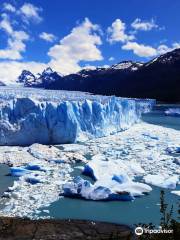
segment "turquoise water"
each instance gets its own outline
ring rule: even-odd
[[[76,219],[83,219],[103,221],[109,222],[126,224],[130,225],[142,223],[148,223],[152,222],[154,224],[158,225],[160,221],[160,205],[159,207],[160,199],[160,188],[153,187],[153,191],[147,196],[143,196],[139,198],[132,202],[122,202],[118,201],[114,202],[101,202],[87,201],[79,199],[75,199],[63,198],[53,203],[50,207],[46,208],[50,211],[49,215],[54,218],[63,219],[69,219],[67,218]],[[175,213],[173,217],[177,218],[177,208],[178,196],[171,194],[169,190],[165,190],[166,201],[169,205],[173,204]],[[46,214],[41,214],[41,216],[46,216]]]
[[[149,123],[166,127],[175,129],[176,130],[180,130],[180,117],[165,116],[164,111],[168,109],[169,108],[174,108],[172,107],[179,108],[180,108],[180,105],[176,105],[176,106],[166,104],[168,105],[157,105],[153,111],[144,115],[142,118],[142,120],[148,123]]]
[[[9,172],[9,167],[3,164],[0,164],[0,197],[2,196],[5,191],[6,191],[8,187],[12,186],[14,181],[16,178],[9,176],[10,170]]]

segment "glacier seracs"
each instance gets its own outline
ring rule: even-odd
[[[1,88],[0,93],[0,145],[29,145],[35,143],[49,144],[72,143],[85,138],[102,137],[127,129],[132,125],[138,121],[142,113],[149,111],[155,103],[155,100],[144,100],[92,95],[86,93],[62,91],[53,91],[41,90]]]

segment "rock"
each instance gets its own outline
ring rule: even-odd
[[[22,239],[29,240],[68,240],[95,240],[110,239],[127,240],[131,239],[133,234],[131,229],[128,226],[109,223],[96,222],[76,220],[46,220],[32,221],[27,219],[7,218],[0,218],[0,240],[24,240]]]

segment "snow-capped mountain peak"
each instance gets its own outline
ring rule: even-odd
[[[22,83],[26,84],[24,83],[30,83],[35,82],[36,77],[29,71],[27,70],[23,70],[21,74],[18,78],[17,82]]]
[[[48,67],[42,72],[41,76],[42,75],[46,75],[54,73],[53,72],[52,68]]]
[[[144,64],[139,62],[125,61],[123,61],[117,64],[112,65],[111,68],[111,69],[122,70],[128,69],[133,71],[138,70],[138,68],[142,66]]]

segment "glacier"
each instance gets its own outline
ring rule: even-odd
[[[30,145],[34,143],[50,144],[72,143],[86,139],[107,136],[118,132],[127,129],[135,123],[139,121],[141,114],[150,111],[155,103],[155,100],[147,99],[135,99],[121,98],[113,96],[106,96],[92,95],[88,93],[63,91],[16,88],[0,87],[0,145],[19,145],[23,146]]]

